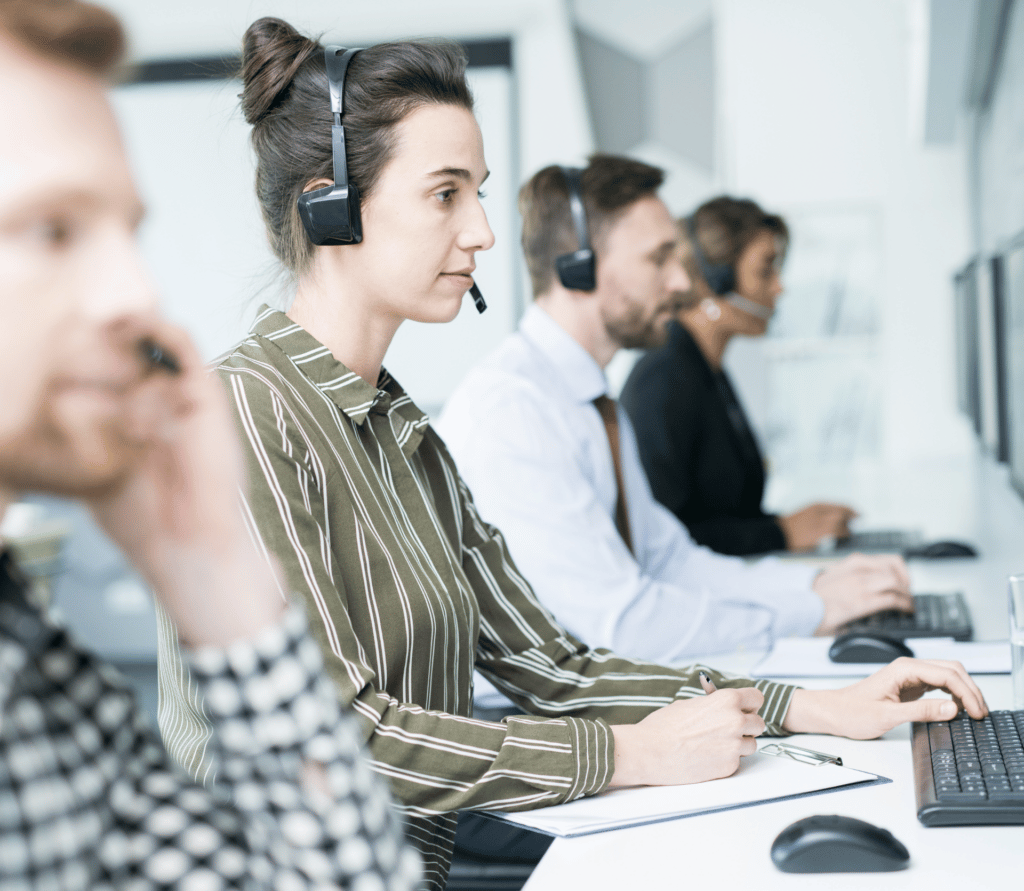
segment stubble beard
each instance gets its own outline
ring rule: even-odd
[[[610,317],[607,313],[603,313],[605,327],[611,339],[624,349],[652,349],[660,346],[667,342],[669,317],[663,322],[657,321],[662,312],[661,307],[649,317],[644,314],[642,303],[630,299],[627,311],[618,317]]]
[[[113,423],[100,423],[84,437],[64,429],[52,411],[45,407],[34,422],[22,431],[0,442],[0,489],[16,493],[42,493],[71,498],[93,498],[109,494],[123,484],[130,474],[133,463],[133,451],[115,432]]]

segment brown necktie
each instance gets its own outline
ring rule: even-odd
[[[615,515],[616,526],[628,549],[632,552],[632,544],[622,471],[620,451],[619,428],[615,401],[606,395],[602,395],[592,400],[603,420],[610,447],[614,467],[617,489],[617,495]]]

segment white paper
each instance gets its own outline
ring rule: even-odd
[[[861,677],[873,673],[885,663],[833,663],[828,656],[828,650],[832,643],[832,638],[785,638],[776,642],[775,647],[752,671],[754,677],[784,678],[805,677]],[[918,658],[952,660],[960,661],[970,674],[993,674],[1010,673],[1011,659],[1008,641],[958,642],[948,638],[912,638],[905,641]]]
[[[555,836],[570,837],[693,815],[726,808],[756,804],[783,797],[826,790],[877,779],[875,775],[832,764],[810,765],[782,757],[759,753],[741,760],[740,769],[731,777],[689,785],[618,789],[559,805],[525,812],[496,814],[504,819]],[[763,744],[779,741],[768,739]]]

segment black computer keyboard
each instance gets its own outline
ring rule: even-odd
[[[928,826],[980,824],[1024,824],[1024,710],[1012,711],[994,711],[978,722],[963,713],[952,721],[912,725],[912,748],[919,821]]]
[[[840,633],[855,631],[866,631],[882,634],[899,640],[918,637],[950,637],[963,641],[972,639],[973,631],[970,613],[963,595],[959,593],[944,594],[919,594],[914,596],[915,614],[910,614],[894,611],[883,611],[849,623],[841,629]]]
[[[861,532],[855,532],[846,538],[835,540],[833,548],[838,551],[876,551],[901,552],[906,549],[920,544],[922,539],[921,532],[914,530],[866,530]]]

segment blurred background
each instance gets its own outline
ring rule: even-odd
[[[241,34],[253,19],[270,13],[335,43],[360,46],[393,38],[442,35],[465,43],[491,177],[485,203],[498,245],[479,261],[478,280],[491,308],[479,318],[469,303],[452,326],[404,325],[386,363],[422,408],[435,415],[462,374],[515,327],[530,297],[519,253],[515,192],[522,181],[545,164],[582,162],[595,150],[635,155],[669,171],[663,197],[677,216],[719,192],[751,197],[789,221],[793,243],[783,276],[787,289],[767,338],[733,345],[726,360],[772,466],[768,505],[782,511],[821,497],[849,501],[876,524],[920,524],[931,498],[957,504],[967,516],[986,511],[973,495],[977,473],[1010,483],[1007,431],[1024,422],[1006,415],[1005,375],[1014,375],[996,291],[1010,275],[1000,261],[1024,229],[1024,3],[1007,0],[728,0],[385,0],[371,5],[310,0],[178,0],[173,4],[108,0],[131,34],[132,75],[113,96],[141,190],[150,210],[142,241],[161,284],[167,313],[190,328],[210,359],[240,340],[260,302],[286,307],[290,287],[270,256],[252,191],[252,165],[234,77]],[[136,675],[155,714],[155,634],[150,595],[75,508],[40,500],[45,516],[70,528],[55,594],[57,605],[82,636]],[[608,371],[614,386],[620,385],[636,356],[622,354]],[[921,484],[907,469],[934,468],[943,485]]]

